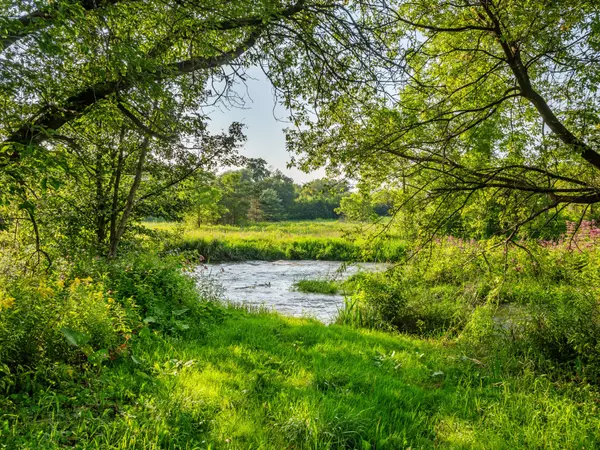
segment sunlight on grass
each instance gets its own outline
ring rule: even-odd
[[[58,448],[50,442],[86,442],[86,448],[203,448],[262,449],[365,448],[371,449],[424,448],[592,448],[599,437],[598,393],[593,387],[562,386],[524,372],[497,372],[494,364],[478,364],[462,356],[459,349],[436,341],[321,324],[313,320],[282,317],[272,313],[249,313],[239,308],[227,310],[227,319],[221,324],[210,325],[208,334],[196,337],[193,332],[186,338],[165,336],[144,341],[136,351],[142,366],[123,361],[96,382],[110,391],[75,392],[69,408],[52,401],[36,413],[28,410],[20,421],[5,420],[0,437],[17,444],[21,435],[37,436],[36,448]],[[117,412],[106,408],[115,404],[110,398],[117,398]],[[87,412],[72,416],[73,409]]]
[[[161,233],[163,245],[166,250],[199,252],[209,262],[226,261],[271,260],[285,259],[294,260],[310,259],[317,260],[358,261],[397,261],[403,258],[408,244],[396,234],[379,234],[383,229],[383,224],[370,224],[334,221],[306,221],[298,222],[261,223],[245,226],[208,225],[198,228],[175,223],[147,222],[143,224],[150,230]]]

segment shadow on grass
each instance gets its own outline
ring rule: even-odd
[[[598,439],[597,394],[593,391],[573,393],[577,387],[557,388],[547,381],[526,373],[503,379],[491,379],[486,367],[464,358],[453,349],[436,342],[336,326],[326,327],[316,321],[281,317],[274,314],[250,314],[233,309],[223,324],[209,326],[209,332],[182,338],[156,338],[141,342],[136,352],[143,365],[124,362],[106,370],[99,385],[86,393],[78,392],[66,408],[58,401],[25,420],[0,419],[0,428],[10,444],[21,444],[21,448],[56,448],[73,444],[83,448],[174,448],[296,449],[503,448],[593,448]]]

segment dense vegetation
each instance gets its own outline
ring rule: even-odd
[[[429,448],[594,448],[600,438],[598,416],[600,354],[598,350],[600,312],[595,288],[599,260],[595,246],[594,227],[570,243],[546,243],[504,256],[503,247],[487,248],[486,257],[474,257],[490,243],[445,239],[388,272],[357,275],[344,282],[307,282],[311,291],[333,286],[348,291],[347,308],[339,313],[338,325],[325,326],[313,320],[284,318],[264,311],[222,306],[217,288],[182,271],[193,254],[155,256],[154,244],[148,239],[141,251],[113,261],[84,259],[66,263],[51,276],[12,277],[6,267],[1,290],[2,400],[0,404],[1,442],[7,448],[214,448],[394,448],[407,446]],[[280,236],[321,231],[321,239],[334,239],[351,229],[349,223],[312,223],[264,224],[247,231],[238,230],[236,239],[251,238],[261,226]],[[217,227],[224,234],[234,234],[232,227]]]
[[[51,0],[0,1],[0,448],[49,449],[67,448],[314,449],[479,448],[600,448],[600,228],[600,95],[600,5],[597,0],[559,1],[507,0]],[[298,280],[295,290],[346,295],[345,305],[332,326],[225,303],[220,286],[194,274],[197,263],[250,260],[305,259],[387,262],[389,271],[357,274],[346,280]],[[236,122],[216,133],[209,130],[211,110],[245,105],[248,71],[260,69],[273,88],[275,100],[290,114],[285,140],[294,165],[307,172],[325,168],[328,177],[299,185],[263,160],[243,157],[244,125]]]
[[[219,224],[242,225],[264,221],[331,219],[337,218],[343,215],[355,220],[361,220],[381,215],[386,215],[391,207],[389,203],[391,199],[380,196],[375,199],[367,199],[358,192],[351,193],[348,182],[325,178],[318,179],[299,185],[278,170],[273,171],[268,168],[266,161],[259,159],[245,158],[240,162],[244,167],[218,175],[202,172],[144,206],[143,210],[147,215],[158,219],[179,221],[184,220],[196,226],[211,224]]]
[[[267,260],[289,259],[294,260],[310,259],[318,260],[355,261],[400,261],[405,254],[406,242],[398,237],[388,237],[385,245],[379,245],[382,239],[373,239],[357,236],[355,232],[363,226],[358,223],[341,223],[334,221],[318,221],[316,222],[281,222],[276,224],[260,223],[244,227],[220,226],[205,226],[198,228],[179,227],[171,223],[146,223],[148,228],[159,231],[165,251],[193,251],[201,255],[209,262],[228,261]]]

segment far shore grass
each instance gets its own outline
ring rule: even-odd
[[[399,261],[406,255],[407,243],[396,235],[387,233],[381,224],[367,224],[320,220],[316,221],[261,223],[244,226],[210,225],[199,227],[191,227],[184,224],[159,222],[145,222],[144,225],[151,230],[165,234],[164,246],[167,251],[196,251],[208,261],[217,262],[225,261],[270,260],[286,259],[291,260],[321,260],[387,262]]]

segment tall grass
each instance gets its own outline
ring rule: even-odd
[[[406,242],[395,236],[386,236],[385,245],[377,245],[381,242],[358,233],[360,225],[333,221],[287,222],[273,224],[257,224],[247,227],[219,226],[209,226],[191,229],[173,224],[145,224],[151,229],[164,232],[164,248],[168,251],[194,251],[200,253],[207,260],[213,262],[255,260],[320,260],[384,262],[401,260],[406,254]]]
[[[191,330],[185,339],[167,335],[149,335],[139,339],[135,347],[136,363],[130,359],[117,360],[101,377],[85,379],[85,389],[64,378],[58,388],[37,392],[34,397],[3,398],[0,419],[0,441],[7,448],[59,448],[68,447],[108,449],[159,448],[303,449],[494,448],[594,448],[600,438],[600,420],[597,413],[598,392],[594,388],[554,383],[503,355],[494,364],[482,364],[443,343],[338,326],[326,327],[314,321],[286,318],[267,313],[250,314],[238,309],[225,311],[225,322],[210,324],[207,332]]]
[[[337,319],[337,324],[399,331],[425,336],[444,336],[470,343],[472,349],[478,347],[482,354],[488,354],[490,347],[511,347],[516,354],[536,353],[539,371],[595,383],[600,381],[600,247],[593,245],[580,250],[566,246],[541,244],[534,242],[521,243],[526,249],[518,247],[507,252],[493,243],[460,241],[455,239],[448,239],[386,273],[361,273],[345,283],[354,287]]]
[[[599,389],[600,343],[600,251],[594,243],[581,250],[547,243],[508,253],[493,243],[465,242],[449,238],[386,273],[361,273],[342,283],[351,293],[337,325],[325,326],[313,320],[287,318],[258,309],[226,306],[213,301],[219,290],[196,285],[183,273],[180,259],[142,252],[115,262],[98,260],[69,263],[47,279],[1,281],[0,296],[0,449],[84,449],[343,449],[456,448],[506,449],[531,448],[597,448],[600,441]],[[378,250],[366,238],[350,240],[327,222],[312,224],[281,224],[264,232],[217,227],[194,231],[168,232],[165,245],[173,251],[184,242],[217,241],[225,250],[206,252],[207,258],[287,255],[290,248],[303,249],[302,257],[331,255]],[[60,332],[64,326],[89,336],[90,354]],[[387,253],[406,245],[397,236],[380,245]],[[320,237],[303,234],[303,225],[321,229]]]

